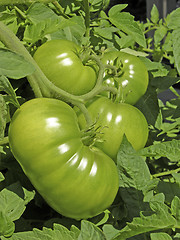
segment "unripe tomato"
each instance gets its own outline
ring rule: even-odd
[[[21,106],[15,113],[10,124],[9,131],[9,141],[12,152],[15,157],[20,164],[23,170],[34,186],[51,207],[61,214],[68,217],[78,219],[84,219],[92,217],[100,213],[111,205],[118,191],[118,175],[116,166],[112,159],[96,147],[88,147],[83,144],[76,114],[72,108],[67,104],[59,100],[53,99],[42,98],[28,101]]]
[[[115,161],[116,161],[118,151],[124,135],[125,134],[129,142],[130,142],[136,151],[144,147],[147,141],[148,137],[148,124],[145,117],[140,110],[133,106],[129,104],[125,103],[116,103],[105,97],[100,97],[88,105],[88,110],[94,122],[96,122],[96,125],[102,127],[102,136],[101,141],[96,141],[95,146],[97,147],[108,155]],[[79,121],[80,127],[83,128],[85,127],[85,119],[82,113],[79,114],[77,113]]]
[[[113,70],[107,70],[104,76],[105,85],[106,84],[112,86],[112,85],[116,85],[115,80],[121,87],[121,89],[122,97],[125,103],[128,103],[134,105],[145,93],[147,89],[149,81],[148,72],[145,65],[137,56],[131,55],[127,53],[119,51],[110,51],[105,53],[101,59],[101,61],[105,64],[109,64],[118,68],[119,68],[119,75],[115,77],[115,75],[113,78],[112,71]]]
[[[50,81],[58,87],[72,94],[77,95],[81,95],[86,93],[90,91],[95,85],[97,77],[97,74],[93,63],[89,63],[85,66],[80,58],[80,52],[81,48],[73,42],[66,40],[61,39],[52,40],[48,41],[40,46],[34,54],[34,58],[37,63],[43,72]]]

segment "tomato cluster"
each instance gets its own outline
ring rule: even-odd
[[[9,129],[9,142],[13,154],[34,186],[51,207],[61,214],[68,217],[78,219],[84,219],[92,217],[102,212],[112,204],[118,191],[119,186],[118,179],[119,179],[116,164],[118,150],[120,146],[124,135],[136,150],[143,148],[147,142],[148,136],[148,124],[144,116],[134,105],[146,91],[148,83],[148,73],[144,65],[139,58],[128,54],[117,51],[106,52],[99,60],[104,64],[116,67],[116,72],[108,66],[104,73],[104,78],[101,85],[110,85],[122,91],[122,98],[108,98],[106,94],[98,94],[85,103],[85,104],[94,127],[93,131],[100,127],[103,133],[100,141],[92,141],[88,144],[84,142],[85,133],[87,133],[87,124],[83,112],[75,112],[72,106],[60,100],[51,98],[38,98],[32,99],[24,103],[15,113],[12,119]],[[53,84],[74,96],[82,97],[90,92],[96,85],[98,73],[98,66],[93,62],[84,63],[80,56],[80,47],[74,43],[66,40],[51,40],[40,46],[33,57],[44,73]]]

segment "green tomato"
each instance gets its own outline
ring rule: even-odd
[[[105,84],[112,86],[113,85],[119,85],[121,88],[121,92],[123,100],[127,103],[134,105],[145,93],[147,89],[149,81],[148,72],[145,65],[137,56],[131,55],[127,53],[119,51],[109,51],[111,52],[106,52],[101,59],[104,64],[109,64],[121,69],[120,70],[119,76],[113,77],[112,76],[112,70],[107,70],[104,77]]]
[[[83,144],[77,117],[74,111],[68,104],[56,99],[39,98],[28,101],[21,106],[15,113],[10,124],[9,131],[9,139],[11,151],[21,166],[23,170],[34,186],[51,207],[64,216],[77,219],[84,219],[95,216],[103,211],[111,205],[118,191],[118,175],[116,166],[112,159],[96,147],[91,148]]]
[[[60,39],[48,41],[40,46],[34,54],[34,58],[37,63],[43,72],[46,76],[53,84],[69,93],[76,95],[81,95],[86,93],[90,91],[94,87],[96,83],[97,75],[93,64],[88,63],[88,65],[84,65],[82,61],[79,56],[81,48],[73,42],[66,40]]]
[[[124,135],[125,134],[128,140],[136,151],[144,147],[147,141],[148,137],[148,124],[145,117],[140,110],[133,106],[129,104],[125,103],[116,103],[105,97],[100,97],[93,102],[89,104],[88,109],[93,121],[96,122],[96,126],[102,127],[102,136],[101,141],[96,141],[95,146],[97,147],[108,155],[116,162],[117,154]],[[84,128],[86,123],[84,117],[82,113],[77,113],[79,121],[80,127]]]

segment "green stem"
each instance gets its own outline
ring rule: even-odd
[[[9,141],[8,137],[4,137],[1,141],[0,139],[0,146],[3,145],[5,145],[9,143]]]
[[[97,92],[97,94],[101,93],[102,92],[107,91],[112,93],[116,95],[117,95],[117,93],[118,89],[114,87],[107,86],[103,86],[100,88],[99,89]]]
[[[161,177],[173,174],[174,173],[176,173],[180,171],[180,168],[177,168],[177,169],[169,171],[167,171],[159,173],[152,175],[153,178]]]
[[[85,104],[75,101],[72,101],[72,104],[78,107],[84,115],[86,121],[87,127],[86,125],[87,129],[91,124],[92,126],[92,120],[90,115],[85,105]]]
[[[153,53],[154,51],[154,49],[146,48],[141,49],[145,52]]]
[[[53,1],[53,5],[55,6],[58,11],[60,15],[67,19],[69,18],[66,14],[65,15],[62,7],[58,2],[59,1]]]
[[[24,13],[24,12],[20,10],[17,6],[14,6],[14,9],[19,13],[22,18],[26,20],[27,18],[27,17]]]
[[[146,48],[141,49],[145,52],[152,53],[154,53],[155,50],[154,49]],[[164,58],[170,61],[170,57],[166,54],[168,53],[164,53],[163,55],[163,59]]]
[[[159,27],[155,26],[150,28],[149,28],[143,32],[145,33],[143,34],[146,34],[151,31],[154,30],[155,30]]]
[[[37,2],[46,3],[44,4],[52,2],[55,0],[0,0],[0,5],[10,5],[23,4],[27,4]]]
[[[88,101],[86,100],[90,99],[98,94],[102,85],[104,72],[105,71],[105,67],[103,63],[100,60],[100,59],[95,56],[91,56],[90,55],[89,60],[94,60],[96,62],[99,67],[99,71],[97,81],[95,87],[89,92],[83,95],[81,95],[81,97],[84,101]]]
[[[90,29],[90,16],[89,5],[89,1],[87,0],[83,0],[85,15],[85,20],[86,32],[85,36],[88,37],[89,37]]]

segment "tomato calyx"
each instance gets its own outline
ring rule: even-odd
[[[106,66],[107,68],[105,74],[110,77],[116,77],[114,78],[122,76],[124,72],[123,69],[123,64],[120,58],[118,57],[113,60],[108,60]]]
[[[113,102],[118,103],[123,103],[127,100],[126,99],[131,91],[125,92],[125,90],[126,86],[122,86],[116,79],[116,77],[110,78],[107,77],[104,81],[104,83],[105,85],[113,87],[117,89],[116,93],[108,92],[108,94],[106,94],[108,98],[112,100]]]
[[[84,145],[91,147],[97,142],[103,142],[102,138],[103,132],[103,130],[106,126],[97,125],[98,120],[95,121],[95,122],[88,127],[81,130],[81,139]]]
[[[126,84],[123,85],[119,83],[119,79],[124,73],[123,66],[124,68],[123,63],[119,57],[118,57],[113,60],[112,59],[107,61],[104,77],[103,81],[104,85],[116,88],[117,90],[117,92],[115,94],[110,92],[108,95],[108,98],[112,100],[113,102],[120,103],[125,102],[126,98],[130,92],[129,90],[128,93],[124,94],[124,91],[126,87]]]
[[[94,64],[90,58],[89,58],[93,53],[92,47],[88,45],[86,46],[82,46],[78,53],[77,54],[79,58],[80,58],[84,66],[88,66]]]

